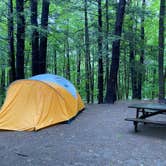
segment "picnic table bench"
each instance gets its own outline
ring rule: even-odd
[[[135,108],[136,110],[136,117],[134,118],[127,118],[124,120],[128,121],[132,121],[134,125],[135,131],[136,133],[138,130],[138,123],[151,124],[166,125],[166,120],[164,121],[158,121],[147,119],[146,118],[161,114],[166,114],[166,104],[160,104],[154,103],[156,104],[149,104],[141,103],[139,104],[133,104],[128,106],[128,108]]]

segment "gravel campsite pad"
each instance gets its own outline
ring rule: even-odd
[[[105,104],[101,105],[96,104],[92,105],[87,105],[87,108],[70,123],[60,124],[35,132],[24,132],[0,131],[0,165],[3,166],[166,166],[166,127],[164,127],[153,125],[139,125],[139,132],[135,134],[132,122],[124,121],[124,118],[135,116],[135,111],[130,110],[126,107],[132,102],[119,102],[113,105],[109,105]]]

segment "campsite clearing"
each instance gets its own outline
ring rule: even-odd
[[[112,105],[103,104],[101,105],[96,104],[92,105],[88,105],[86,110],[79,115],[69,124],[60,124],[35,132],[25,132],[3,131],[0,132],[0,165],[5,166],[23,166],[51,166],[55,165],[60,166],[130,166],[157,166],[155,165],[166,166],[165,154],[166,150],[166,127],[164,127],[153,125],[144,125],[143,127],[139,127],[140,131],[138,133],[134,133],[132,124],[123,120],[127,117],[136,115],[134,111],[129,111],[127,106],[137,101],[127,102],[122,101]],[[160,116],[157,118],[165,118]]]

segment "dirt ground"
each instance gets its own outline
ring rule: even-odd
[[[123,118],[135,116],[135,112],[131,109],[130,110],[126,107],[132,102],[125,102],[121,101],[113,105],[105,105],[107,104],[99,105],[96,104],[92,105],[88,105],[85,111],[80,114],[69,124],[61,124],[50,127],[37,132],[16,132],[0,131],[0,166],[166,166],[166,127],[151,125],[139,125],[139,132],[135,134],[132,122],[125,122]]]

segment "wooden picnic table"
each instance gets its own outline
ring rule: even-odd
[[[150,120],[146,118],[161,114],[166,114],[166,104],[158,104],[156,103],[152,104],[140,103],[138,104],[133,104],[128,106],[128,108],[135,108],[136,110],[136,117],[134,118],[127,118],[124,120],[128,121],[132,121],[134,125],[135,129],[135,132],[139,131],[138,130],[138,123],[151,124],[153,124],[166,125],[166,120],[164,121],[160,121]]]

